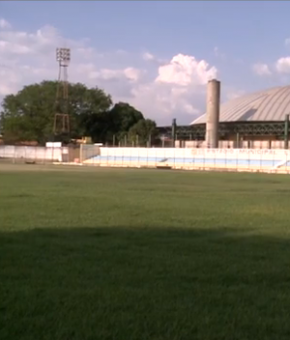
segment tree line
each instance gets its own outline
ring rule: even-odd
[[[7,95],[3,100],[0,124],[2,137],[5,143],[13,143],[35,141],[41,145],[45,144],[48,141],[61,141],[67,143],[71,140],[80,138],[84,136],[91,137],[93,142],[103,143],[111,145],[114,144],[125,143],[143,146],[157,137],[157,133],[156,124],[153,120],[145,119],[142,113],[129,104],[121,102],[113,104],[111,96],[98,87],[89,88],[79,83],[68,83],[68,101],[65,103],[61,101],[56,101],[56,95],[58,86],[58,82],[54,81],[44,81],[42,82],[26,86],[16,94]],[[64,112],[64,104],[68,104],[65,113],[68,113],[70,123],[69,134],[60,133],[56,135],[53,131],[55,113],[60,113]]]

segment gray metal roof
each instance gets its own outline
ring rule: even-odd
[[[290,86],[283,87],[278,87],[246,95],[222,104],[220,108],[220,122],[256,121],[281,121],[285,120],[285,115],[290,113]],[[201,124],[206,123],[206,113],[192,122],[191,125],[196,124]]]

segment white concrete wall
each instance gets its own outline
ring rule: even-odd
[[[118,167],[170,167],[176,169],[201,170],[208,170],[253,171],[290,173],[290,150],[278,149],[234,149],[230,148],[216,149],[194,148],[105,148],[107,147],[96,148],[93,144],[91,150],[88,145],[86,147],[87,151],[83,150],[83,164],[90,165]],[[68,154],[68,148],[52,148],[25,146],[0,146],[0,158],[7,158],[16,160],[24,160],[47,161],[61,162],[65,159],[64,155]]]
[[[26,160],[33,160],[38,161],[36,160],[49,161],[62,161],[62,155],[68,153],[68,148],[64,147],[60,148],[52,148],[28,146],[16,146],[0,145],[0,158],[19,160],[21,159]]]
[[[278,149],[280,150],[266,149],[214,149],[192,148],[185,148],[181,149],[175,148],[100,148],[100,154],[86,159],[83,163],[88,165],[111,166],[138,167],[155,167],[166,166],[178,169],[200,169],[207,170],[214,169],[218,170],[253,171],[276,172],[290,172],[290,150]]]

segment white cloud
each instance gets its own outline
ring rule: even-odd
[[[136,82],[140,79],[142,75],[142,71],[132,67],[128,67],[123,70],[123,72],[126,78],[131,81]]]
[[[183,86],[196,85],[205,85],[207,81],[211,79],[216,78],[217,74],[217,69],[214,67],[209,67],[209,64],[204,60],[199,61],[194,58],[196,57],[181,54],[177,54],[179,55],[174,56],[168,64],[159,67],[158,74],[156,81],[157,82]]]
[[[279,59],[278,59],[276,63],[276,69],[278,72],[279,73],[290,73],[290,57],[283,57]]]
[[[138,60],[133,60],[133,55],[125,51],[106,52],[96,50],[87,38],[78,40],[65,39],[55,27],[45,26],[34,32],[16,31],[12,26],[1,18],[0,25],[6,29],[0,30],[0,53],[1,57],[0,74],[1,83],[0,90],[0,97],[19,90],[25,85],[47,79],[53,80],[57,78],[57,64],[55,58],[55,51],[57,47],[71,47],[71,62],[68,72],[70,81],[84,83],[90,86],[98,86],[112,95],[114,101],[127,101],[143,112],[146,116],[154,119],[160,124],[170,124],[172,117],[185,124],[192,121],[194,115],[203,113],[205,105],[205,93],[207,80],[217,77],[217,70],[214,66],[210,66],[205,60],[198,60],[193,56],[177,54],[169,61],[162,60],[148,52],[143,54]]]
[[[260,76],[266,76],[271,75],[271,72],[268,65],[264,63],[257,63],[252,66],[252,68],[254,73]]]
[[[0,18],[0,28],[3,29],[10,29],[11,27],[10,23],[4,19],[2,18]]]
[[[162,113],[162,123],[169,123],[174,116],[180,124],[187,124],[195,117],[203,113],[205,108],[205,94],[207,81],[217,76],[217,69],[214,67],[210,67],[208,63],[204,60],[199,61],[195,57],[181,54],[177,54],[168,62],[158,67],[157,74],[153,82],[145,83],[135,87],[132,91],[133,96],[132,100],[133,104],[140,106],[144,111],[149,113],[152,118],[158,120],[158,116]]]
[[[95,71],[95,66],[93,65],[87,65],[91,70],[88,75],[90,79],[100,79],[108,81],[115,80],[122,78],[127,79],[127,80],[132,82],[136,82],[140,79],[142,75],[142,71],[138,69],[132,67],[128,67],[124,69],[102,69],[99,71]],[[84,65],[84,70],[86,67],[86,65]]]
[[[195,92],[185,89],[175,88],[170,86],[163,86],[157,83],[150,84],[144,84],[132,89],[133,97],[131,102],[135,105],[141,107],[152,119],[159,120],[161,124],[167,124],[169,125],[172,118],[177,118],[177,122],[181,124],[188,124],[192,118],[203,113],[205,107],[204,103],[205,97],[205,91]]]
[[[165,64],[169,61],[159,58],[153,54],[149,52],[144,52],[141,56],[144,61],[153,65],[158,66]]]
[[[146,61],[151,61],[155,59],[154,55],[148,52],[144,52],[146,53],[143,53],[142,58]]]

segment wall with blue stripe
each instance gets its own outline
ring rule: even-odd
[[[267,171],[271,170],[286,171],[290,170],[290,151],[282,149],[210,149],[186,148],[182,149],[176,148],[100,148],[98,152],[92,156],[91,151],[89,157],[83,156],[83,164],[91,164],[107,166],[146,166],[150,167],[167,166],[174,168],[195,169],[209,168],[245,170],[263,170]]]

